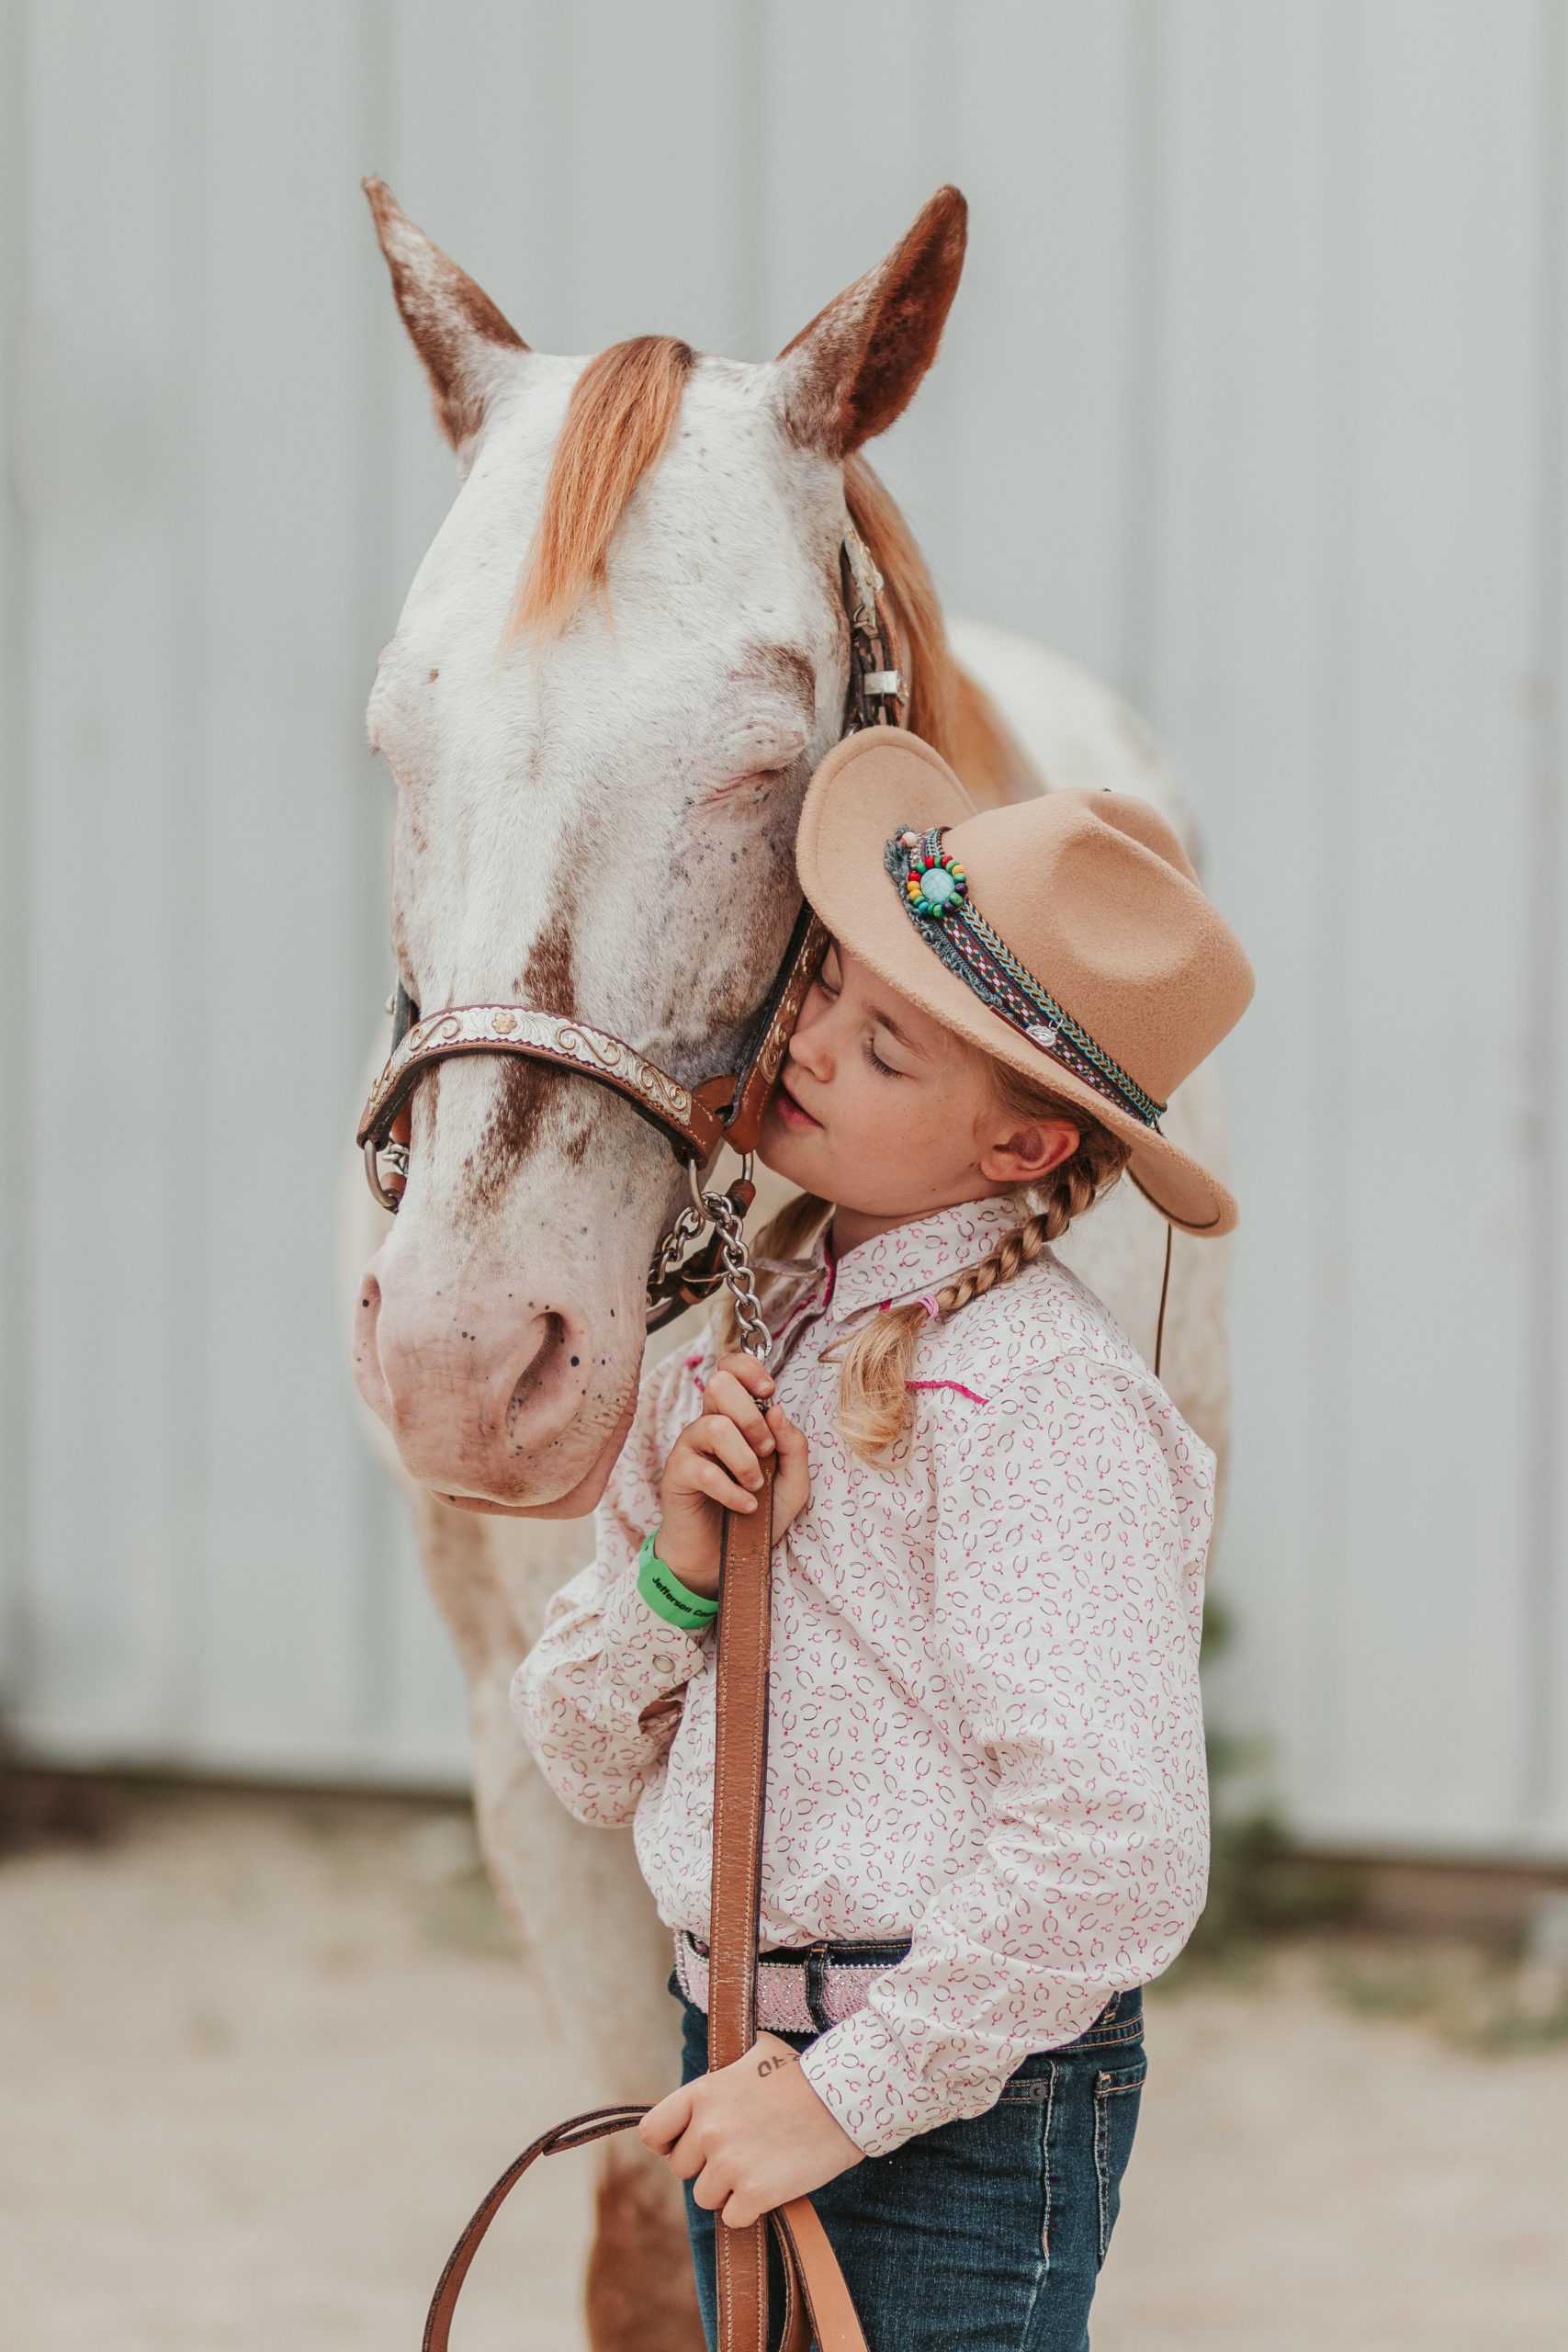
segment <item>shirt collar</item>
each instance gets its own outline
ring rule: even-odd
[[[1017,1200],[1004,1194],[953,1204],[885,1230],[833,1258],[829,1220],[813,1245],[813,1256],[828,1271],[829,1287],[824,1312],[829,1322],[840,1323],[869,1306],[899,1304],[928,1290],[937,1289],[987,1255],[1003,1235],[1021,1220]]]

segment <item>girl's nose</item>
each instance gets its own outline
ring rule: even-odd
[[[826,1051],[819,1037],[804,1036],[797,1026],[790,1040],[784,1067],[786,1077],[792,1068],[801,1069],[816,1082],[825,1082],[830,1068],[830,1057]]]
[[[787,1047],[785,1068],[796,1064],[814,1077],[820,1077],[825,1056],[820,1017],[813,1013],[809,998],[791,1035]]]

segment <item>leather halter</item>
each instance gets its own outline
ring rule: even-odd
[[[361,1113],[356,1131],[371,1190],[382,1206],[396,1214],[408,1171],[408,1148],[391,1141],[391,1129],[427,1068],[446,1057],[479,1053],[525,1056],[610,1087],[664,1134],[689,1175],[693,1200],[656,1250],[648,1283],[648,1329],[656,1330],[725,1279],[719,1261],[728,1230],[737,1231],[756,1193],[750,1173],[761,1117],[806,994],[828,944],[828,932],[803,900],[773,986],[752,1023],[738,1072],[716,1074],[688,1087],[617,1035],[585,1022],[513,1003],[455,1006],[423,1016],[399,980],[389,1008],[395,1010],[391,1050]],[[847,521],[840,554],[840,578],[851,636],[851,672],[843,733],[890,718],[906,695],[900,672],[890,664],[875,599],[885,583],[852,521]],[[701,1180],[725,1142],[742,1157],[742,1171],[724,1195],[704,1194]],[[678,1264],[678,1247],[709,1222],[716,1228],[706,1243]],[[395,1191],[384,1183],[379,1163],[384,1153],[399,1178]]]

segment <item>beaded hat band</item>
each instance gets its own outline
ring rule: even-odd
[[[885,843],[885,865],[915,927],[946,967],[964,979],[981,1001],[1068,1071],[1156,1133],[1166,1105],[1145,1092],[1022,965],[974,904],[964,867],[941,845],[945,825],[926,829],[902,828]]]

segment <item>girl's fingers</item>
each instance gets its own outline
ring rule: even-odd
[[[715,1376],[726,1373],[752,1395],[761,1397],[771,1396],[774,1385],[773,1376],[752,1353],[742,1349],[725,1352],[716,1363]]]
[[[729,1509],[750,1511],[756,1510],[758,1498],[737,1484],[718,1464],[702,1455],[694,1455],[689,1485]]]
[[[754,1450],[761,1453],[772,1452],[772,1442],[766,1420],[750,1391],[733,1372],[716,1369],[704,1393],[705,1410],[723,1414],[744,1434]]]
[[[773,1406],[767,1415],[768,1426],[773,1434],[781,1463],[806,1451],[805,1434],[786,1418],[781,1406]]]
[[[690,1440],[697,1453],[714,1457],[729,1469],[742,1485],[759,1489],[764,1476],[756,1453],[738,1428],[726,1416],[705,1414],[691,1426]]]

